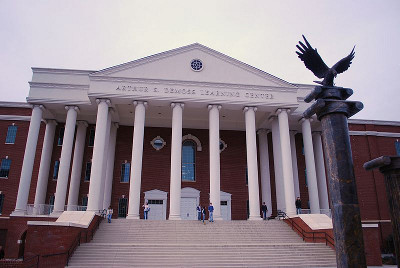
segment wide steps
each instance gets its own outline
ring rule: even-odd
[[[83,244],[76,250],[69,262],[69,267],[224,267],[336,267],[335,252],[324,244],[304,243],[300,237],[284,222],[275,220],[254,222],[244,221],[217,222],[204,224],[198,221],[152,221],[116,219],[110,224],[102,222],[91,243]]]

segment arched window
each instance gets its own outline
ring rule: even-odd
[[[182,181],[195,181],[195,157],[196,145],[194,141],[190,140],[187,140],[183,142],[182,147],[182,176],[181,174]]]

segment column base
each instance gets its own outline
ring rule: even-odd
[[[58,217],[65,211],[54,211],[49,215],[52,217]]]
[[[126,219],[130,219],[139,220],[140,219],[140,215],[127,215]]]
[[[264,219],[260,216],[251,216],[247,219],[250,221],[261,221]]]
[[[213,215],[213,216],[214,221],[222,221],[223,220],[222,216],[218,215]]]
[[[26,210],[15,210],[9,215],[12,216],[25,216],[26,214]]]
[[[169,220],[181,220],[180,214],[179,216],[175,215],[170,215],[168,219]]]

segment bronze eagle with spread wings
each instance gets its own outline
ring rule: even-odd
[[[304,63],[306,67],[313,72],[315,76],[324,80],[320,81],[313,81],[324,86],[335,86],[333,81],[337,74],[345,72],[350,66],[355,55],[354,47],[349,55],[339,61],[333,66],[330,68],[326,65],[319,54],[318,55],[317,49],[312,48],[312,47],[307,40],[304,35],[302,35],[305,42],[304,45],[300,40],[298,45],[295,46],[300,50],[296,52],[298,56]]]

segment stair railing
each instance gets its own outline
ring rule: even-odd
[[[84,233],[86,243],[91,240],[92,240],[95,232],[98,229],[103,217],[100,217],[96,222],[94,227],[90,230],[83,230],[79,232],[79,233],[70,247],[67,251],[63,252],[50,254],[42,255],[36,255],[28,259],[24,260],[24,264],[29,261],[35,259],[33,258],[37,258],[37,263],[30,266],[28,267],[32,268],[34,267],[38,268],[39,266],[39,262],[40,258],[46,258],[63,255],[66,255],[66,264],[64,265],[68,266],[70,258],[74,252],[75,250],[81,243],[82,234]],[[90,240],[88,240],[88,232],[90,235]]]
[[[306,231],[298,224],[291,218],[289,218],[285,212],[279,210],[278,213],[278,217],[289,221],[292,228],[292,230],[296,230],[301,236],[304,242],[307,239],[311,239],[315,243],[316,238],[317,239],[324,240],[326,245],[330,244],[333,248],[334,246],[334,238],[330,236],[327,232],[315,231],[317,232],[310,232]],[[317,234],[321,234],[323,236],[314,236]]]

